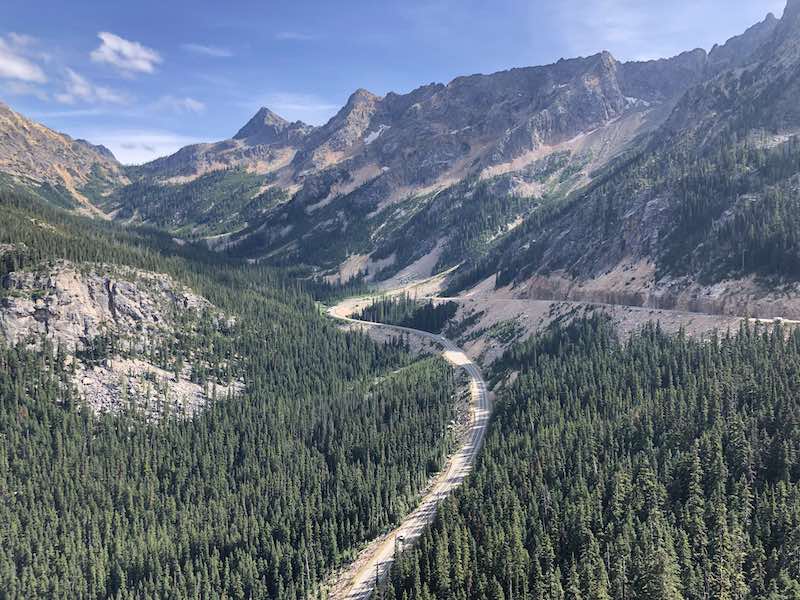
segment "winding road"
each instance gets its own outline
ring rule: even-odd
[[[364,600],[370,597],[377,581],[385,577],[394,561],[396,549],[411,545],[420,537],[425,527],[433,521],[439,503],[453,492],[465,479],[471,469],[483,442],[491,412],[491,401],[486,384],[478,367],[459,347],[445,337],[418,330],[351,319],[333,307],[327,311],[331,317],[367,328],[388,329],[402,333],[410,333],[430,340],[441,348],[441,355],[454,367],[464,369],[470,379],[471,402],[470,407],[470,425],[462,446],[449,460],[444,470],[437,477],[416,508],[395,530],[373,542],[362,552],[359,558],[339,579],[329,596],[329,600]]]

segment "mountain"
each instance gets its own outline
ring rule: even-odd
[[[150,223],[193,238],[207,238],[211,245],[242,257],[282,264],[304,264],[334,279],[346,280],[360,273],[377,280],[407,273],[430,274],[479,257],[495,241],[527,215],[588,185],[613,160],[634,147],[642,135],[651,134],[676,118],[672,112],[687,91],[744,65],[778,28],[779,20],[772,16],[710,52],[697,49],[666,60],[621,63],[607,52],[548,65],[458,78],[448,84],[429,84],[406,94],[389,93],[383,98],[362,89],[355,92],[341,110],[325,125],[317,127],[287,121],[264,107],[230,140],[186,147],[175,154],[128,171],[133,183],[104,200],[102,208],[122,220]]]
[[[800,307],[793,299],[800,279],[800,225],[797,196],[800,156],[800,111],[796,103],[800,65],[800,2],[791,1],[779,23],[770,18],[749,33],[763,42],[757,46],[738,37],[712,55],[727,57],[731,67],[687,89],[663,124],[638,140],[627,154],[600,171],[589,185],[543,211],[498,242],[483,258],[461,268],[451,287],[460,290],[496,275],[496,286],[516,296],[555,299],[576,299],[715,313],[799,317]],[[748,58],[729,59],[743,49]]]
[[[102,215],[96,206],[104,196],[129,182],[122,167],[107,148],[93,145],[83,140],[75,140],[24,117],[0,102],[0,176],[4,176],[1,181],[7,186],[25,186],[35,189],[43,196],[63,206],[71,207],[88,214]]]
[[[381,598],[797,599],[800,592],[800,322],[768,324],[739,316],[800,316],[800,0],[791,0],[782,19],[770,17],[721,46],[655,61],[620,62],[607,52],[380,96],[361,89],[323,126],[292,123],[263,107],[230,140],[191,146],[145,165],[121,168],[106,149],[50,131],[3,107],[0,129],[0,517],[9,533],[0,545],[1,598],[337,598],[344,587],[375,577]],[[325,315],[320,304],[352,293],[373,294],[359,275],[390,291],[433,274],[438,299],[397,296],[348,298]],[[363,317],[442,333],[451,342],[388,331],[377,323],[336,325],[329,317],[349,310]],[[481,454],[458,492],[438,493],[464,476],[463,457]]]
[[[281,265],[302,265],[337,282],[364,274],[370,281],[412,279],[460,266],[454,287],[500,271],[516,280],[532,273],[563,269],[579,259],[581,241],[599,239],[592,222],[588,233],[576,225],[567,232],[552,224],[552,237],[575,235],[577,241],[542,264],[525,263],[519,251],[535,236],[537,253],[546,243],[533,224],[561,216],[565,223],[583,223],[585,203],[607,196],[611,178],[622,186],[629,180],[652,182],[657,175],[629,171],[638,159],[673,149],[711,147],[733,119],[751,119],[741,106],[765,108],[763,126],[774,129],[782,118],[788,128],[795,119],[788,65],[792,63],[791,4],[781,21],[773,15],[709,52],[696,49],[665,60],[622,63],[606,52],[547,65],[458,78],[447,84],[428,84],[409,93],[380,96],[358,89],[336,115],[321,127],[287,121],[264,106],[230,140],[189,146],[170,156],[122,171],[104,151],[63,138],[82,150],[83,169],[71,168],[69,182],[51,165],[41,172],[54,171],[45,182],[72,190],[71,195],[124,223],[147,223],[238,257]],[[575,276],[588,279],[617,262],[625,250],[598,250],[614,245],[605,241],[588,250]],[[641,223],[628,225],[645,242],[653,210]],[[755,89],[744,99],[744,83],[769,95],[767,103],[757,99]],[[772,57],[781,57],[768,73],[751,65],[771,65]],[[597,253],[604,253],[595,270],[586,267]],[[25,136],[12,129],[18,147]],[[636,259],[649,257],[648,251],[636,250]],[[608,224],[610,236],[621,224]],[[571,216],[563,206],[570,206],[579,214]],[[697,158],[686,156],[686,167]],[[31,165],[17,172],[33,172]]]

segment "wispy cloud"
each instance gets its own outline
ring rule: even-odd
[[[90,54],[92,61],[99,63],[105,63],[116,67],[125,74],[142,73],[152,73],[157,65],[163,62],[161,55],[154,50],[134,41],[129,40],[108,32],[101,32],[97,34],[101,41],[101,45]]]
[[[638,0],[595,0],[590,3],[560,2],[555,10],[559,30],[571,55],[589,55],[608,49],[618,58],[626,60],[642,60],[667,57],[698,46],[709,46],[716,42],[723,42],[730,36],[741,33],[742,10],[754,13],[744,21],[751,22],[766,15],[770,10],[779,14],[786,0],[766,0],[756,3],[732,0],[731,15],[720,14],[719,3],[706,0],[680,0],[670,3],[655,4]]]
[[[296,31],[282,31],[275,34],[274,38],[278,41],[295,41],[300,42],[313,41],[319,38],[319,36],[312,34]]]
[[[0,81],[0,92],[9,96],[32,96],[37,98],[42,101],[50,101],[50,96],[43,88],[36,84],[32,84],[28,82],[13,80]]]
[[[313,94],[282,92],[265,94],[256,101],[249,101],[243,104],[249,108],[255,109],[256,105],[268,107],[276,113],[291,121],[300,120],[313,125],[319,125],[328,121],[337,111],[340,107]]]
[[[120,161],[125,164],[141,164],[173,153],[184,146],[204,141],[197,138],[183,135],[168,131],[144,129],[123,129],[121,130],[98,130],[82,132],[82,136],[109,148]]]
[[[0,79],[10,79],[29,83],[31,84],[36,83],[41,84],[46,82],[47,78],[41,67],[24,55],[24,45],[19,42],[26,41],[18,34],[10,34],[8,42],[0,36]]]
[[[234,56],[234,53],[229,49],[220,47],[191,43],[182,44],[181,48],[186,51],[192,53],[217,58],[229,58]]]
[[[23,34],[15,32],[11,32],[7,35],[12,44],[18,47],[28,47],[36,45],[38,43],[38,39],[33,36],[27,34]]]
[[[130,102],[129,96],[106,87],[95,85],[83,76],[72,69],[67,68],[63,92],[56,94],[56,100],[64,104],[74,104],[78,102],[95,103],[126,104]]]
[[[72,118],[94,117],[112,114],[111,110],[107,108],[94,107],[90,108],[85,108],[62,110],[55,110],[35,111],[30,113],[30,117],[37,120],[51,119]],[[119,114],[116,111],[114,114]]]
[[[168,111],[178,113],[191,113],[198,114],[204,112],[206,108],[205,103],[190,97],[176,97],[171,95],[167,95],[162,97],[153,104],[152,109],[158,111]]]

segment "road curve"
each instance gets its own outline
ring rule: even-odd
[[[394,561],[396,548],[413,544],[421,535],[425,527],[433,521],[438,504],[455,490],[464,480],[470,471],[484,439],[491,412],[491,400],[479,367],[455,344],[443,336],[408,328],[356,320],[337,313],[337,306],[327,310],[330,316],[339,320],[369,328],[391,329],[398,332],[414,334],[431,340],[442,348],[442,356],[456,368],[463,368],[470,378],[471,403],[470,408],[470,426],[463,445],[449,460],[444,470],[437,477],[415,510],[390,534],[374,542],[362,553],[361,558],[343,577],[329,596],[329,600],[364,600],[370,597],[375,587],[376,579],[384,579]]]

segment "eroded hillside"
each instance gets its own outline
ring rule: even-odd
[[[241,390],[242,383],[221,377],[233,356],[219,359],[208,346],[223,343],[226,336],[231,336],[234,321],[205,300],[166,275],[109,265],[79,264],[60,261],[49,265],[23,271],[13,271],[3,276],[0,303],[0,334],[9,345],[22,344],[41,349],[46,344],[54,352],[66,355],[73,368],[72,380],[80,396],[96,412],[118,412],[135,408],[149,418],[158,418],[166,413],[191,416],[212,398],[225,399]]]
[[[0,101],[0,174],[4,175],[0,180],[1,186],[21,186],[35,190],[44,198],[58,205],[75,209],[85,214],[103,218],[103,214],[98,208],[103,198],[129,182],[122,167],[107,148],[95,146],[84,140],[75,140],[64,134],[56,132],[19,114]]]

